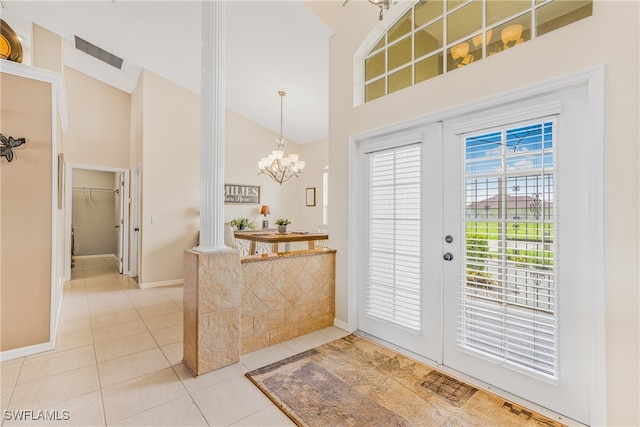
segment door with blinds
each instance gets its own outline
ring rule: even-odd
[[[366,249],[359,252],[360,277],[358,322],[359,330],[439,362],[441,351],[441,264],[439,260],[442,211],[439,202],[442,198],[442,186],[425,186],[424,181],[441,181],[442,174],[441,133],[439,124],[432,125],[371,139],[360,145],[359,166],[359,181],[362,185],[358,195],[359,210],[362,214],[358,232]]]
[[[443,194],[444,209],[457,215],[444,215],[443,232],[460,236],[450,249],[456,258],[444,262],[443,323],[443,356],[444,364],[513,394],[585,423],[589,423],[590,360],[588,286],[589,238],[589,175],[587,142],[588,93],[586,87],[575,88],[444,122],[443,130],[445,181],[452,185]]]
[[[575,88],[436,123],[416,133],[394,134],[360,144],[360,177],[366,191],[359,195],[363,214],[360,233],[368,243],[360,258],[359,329],[372,335],[537,404],[585,423],[589,422],[590,341],[586,329],[590,322],[584,263],[588,258],[588,168],[581,142],[587,140],[583,122],[588,113],[587,88]]]

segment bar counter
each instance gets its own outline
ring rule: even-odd
[[[272,252],[279,252],[279,243],[286,243],[288,252],[288,244],[292,242],[308,242],[308,249],[313,250],[316,246],[316,240],[328,240],[328,234],[324,233],[300,232],[276,232],[269,230],[237,230],[233,232],[236,239],[241,239],[248,240],[250,243],[248,254],[256,254],[256,243],[259,242],[270,244],[272,245]]]
[[[241,265],[243,292],[241,303],[241,353],[245,354],[272,345],[333,325],[335,314],[335,249],[317,248],[315,249],[247,256],[240,258]]]
[[[282,258],[286,258],[303,257],[314,256],[319,254],[330,253],[334,253],[337,251],[335,249],[325,248],[314,248],[316,249],[294,250],[296,251],[283,252],[260,254],[250,255],[244,256],[240,258],[241,263],[263,261],[267,259]]]

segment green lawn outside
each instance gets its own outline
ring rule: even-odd
[[[544,237],[546,243],[553,243],[554,235],[553,224],[530,223],[510,221],[506,223],[506,236],[507,240],[518,240],[536,242],[542,242]],[[467,235],[481,235],[486,236],[488,240],[498,240],[500,235],[499,221],[468,221],[466,227],[467,231]]]
[[[507,241],[533,243],[540,243],[540,245],[529,245],[525,248],[507,248],[506,252],[508,260],[520,266],[535,265],[542,269],[550,269],[554,264],[554,253],[551,247],[553,243],[553,231],[552,224],[506,222],[505,226],[507,227],[506,233]],[[499,239],[500,222],[474,221],[467,224],[467,257],[473,262],[484,263],[486,258],[490,256],[489,241]],[[475,266],[471,269],[484,270],[484,267]],[[545,238],[543,246],[543,237]]]

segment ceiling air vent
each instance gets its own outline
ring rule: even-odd
[[[122,69],[123,59],[118,57],[107,51],[75,35],[75,47],[79,50],[89,55],[114,67],[120,70]]]

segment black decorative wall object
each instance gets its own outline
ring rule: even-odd
[[[6,157],[9,163],[12,161],[15,155],[13,149],[17,148],[27,143],[26,142],[25,138],[20,138],[16,139],[11,136],[6,137],[0,133],[0,157]]]

